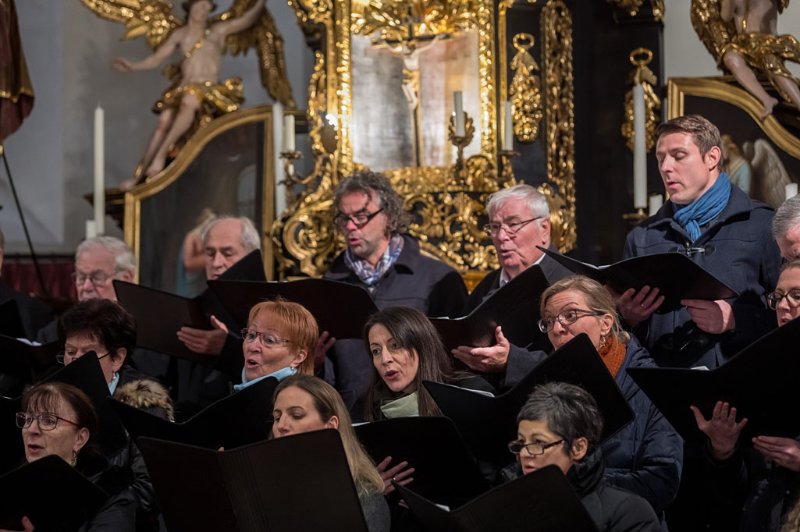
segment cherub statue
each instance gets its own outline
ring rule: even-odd
[[[219,73],[222,57],[226,51],[237,54],[256,46],[260,59],[262,83],[272,97],[289,107],[295,107],[286,72],[282,39],[269,12],[264,8],[265,0],[234,0],[229,10],[215,17],[209,18],[217,6],[210,0],[186,0],[182,5],[187,17],[184,25],[172,15],[172,4],[166,0],[81,0],[84,4],[101,17],[126,24],[126,38],[145,35],[154,53],[138,62],[121,57],[114,59],[112,67],[124,72],[157,68],[177,50],[181,53],[181,61],[164,70],[172,83],[152,109],[159,114],[157,127],[137,168],[134,178],[122,184],[121,189],[129,188],[164,169],[171,148],[193,129],[222,114],[236,110],[244,100],[240,78],[219,81]]]
[[[800,43],[793,35],[777,35],[777,16],[788,6],[789,0],[691,0],[691,19],[696,32],[709,51],[721,65],[731,72],[739,83],[762,103],[762,118],[769,116],[778,101],[766,91],[757,78],[757,71],[765,74],[782,98],[800,109],[800,82],[785,66],[785,60],[800,62]]]

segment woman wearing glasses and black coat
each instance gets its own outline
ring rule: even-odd
[[[17,414],[17,425],[21,428],[26,460],[30,463],[49,455],[56,455],[73,466],[110,496],[97,513],[81,526],[79,532],[134,532],[136,528],[136,518],[137,500],[131,488],[133,474],[130,469],[110,464],[100,452],[97,443],[98,420],[91,402],[85,394],[76,387],[63,383],[46,383],[35,386],[23,396],[22,405],[23,411]],[[22,522],[26,532],[34,529],[38,525],[25,517]]]
[[[621,328],[613,300],[606,289],[597,282],[582,276],[571,276],[558,281],[543,292],[541,300],[541,325],[556,350],[579,334],[585,333],[594,345],[634,413],[634,420],[601,444],[606,463],[605,478],[609,485],[625,489],[646,499],[660,517],[673,500],[679,487],[683,456],[683,441],[652,403],[625,371],[632,367],[654,367],[655,363],[644,348]]]

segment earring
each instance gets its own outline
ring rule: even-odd
[[[608,336],[606,335],[602,335],[604,336],[601,336],[600,346],[599,346],[601,349],[605,347],[607,342]]]
[[[72,454],[72,458],[70,462],[70,465],[74,467],[76,466],[77,462],[77,451],[73,450]]]

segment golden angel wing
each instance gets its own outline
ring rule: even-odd
[[[260,73],[262,84],[273,99],[288,107],[294,108],[295,104],[288,78],[283,45],[283,40],[269,11],[265,7],[256,23],[247,29],[227,37],[226,42],[226,50],[233,55],[245,53],[251,48],[255,48],[259,57]],[[241,16],[252,4],[252,0],[235,0],[230,8],[219,16],[216,20],[224,20]]]
[[[145,36],[150,47],[155,49],[166,39],[173,29],[181,25],[181,21],[172,15],[172,4],[165,0],[80,0],[83,4],[98,16],[105,19],[125,24],[126,28],[124,39],[128,39]]]
[[[721,63],[721,57],[735,34],[735,29],[732,24],[724,22],[720,15],[720,0],[691,0],[691,21],[697,35],[717,62]]]

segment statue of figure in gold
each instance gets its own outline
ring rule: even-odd
[[[219,81],[219,70],[225,51],[237,54],[255,45],[260,55],[262,83],[273,98],[292,108],[294,103],[286,74],[282,40],[269,13],[264,8],[265,0],[235,0],[228,11],[212,19],[211,14],[217,6],[210,0],[188,0],[183,3],[187,21],[183,24],[171,15],[172,5],[165,0],[82,0],[94,13],[111,20],[125,22],[128,29],[126,38],[146,34],[154,53],[138,62],[121,57],[114,59],[112,68],[125,72],[157,68],[177,50],[181,53],[181,61],[166,68],[165,73],[172,83],[152,109],[159,114],[158,123],[133,178],[123,183],[121,188],[127,189],[162,171],[172,150],[193,131],[220,115],[237,110],[244,100],[241,79],[237,77]]]
[[[800,62],[800,43],[793,35],[778,35],[777,30],[777,16],[788,6],[789,0],[692,0],[691,7],[692,23],[702,41],[719,63],[729,70],[740,84],[762,103],[762,118],[768,117],[779,101],[766,91],[757,77],[757,73],[764,74],[783,99],[800,109],[800,81],[785,67],[785,61]]]

